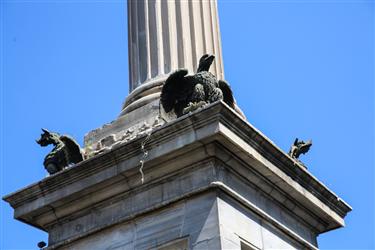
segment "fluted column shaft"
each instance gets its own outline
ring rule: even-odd
[[[216,0],[128,0],[128,20],[129,62],[129,92],[134,92],[130,99],[128,97],[125,107],[137,99],[133,95],[143,91],[134,91],[142,85],[152,82],[156,85],[160,85],[169,73],[179,68],[187,68],[191,74],[196,71],[199,58],[206,53],[214,54],[216,58],[211,68],[211,72],[221,79],[224,77],[222,59],[220,35]],[[160,84],[155,84],[155,82],[160,82]]]

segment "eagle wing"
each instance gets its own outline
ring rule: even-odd
[[[182,109],[187,105],[187,101],[190,96],[192,92],[194,87],[191,81],[188,81],[185,76],[189,73],[186,69],[180,69],[171,74],[167,79],[161,91],[161,98],[160,96],[161,103],[164,109],[168,113],[174,109],[177,115],[178,116],[182,114]]]
[[[232,90],[227,82],[223,80],[219,80],[218,83],[220,89],[222,90],[224,102],[230,106],[230,107],[234,109],[235,107],[235,103]]]

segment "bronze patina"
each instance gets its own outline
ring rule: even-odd
[[[205,54],[200,59],[197,73],[193,75],[188,75],[188,69],[180,69],[171,74],[167,79],[161,91],[161,103],[164,109],[167,113],[173,111],[179,117],[185,114],[193,111],[207,104],[220,100],[222,100],[232,108],[235,109],[235,103],[232,91],[228,83],[223,80],[218,80],[213,74],[208,71],[215,57],[213,55]]]
[[[50,132],[46,129],[42,129],[43,133],[40,138],[40,139],[36,141],[40,146],[44,147],[51,144],[55,146],[54,147],[51,152],[47,154],[44,160],[44,165],[49,174],[53,174],[60,171],[71,164],[77,163],[83,160],[83,158],[79,144],[75,140],[69,136],[65,135],[59,135],[58,133]]]
[[[298,160],[300,155],[303,154],[307,153],[312,145],[312,140],[308,140],[307,142],[301,141],[303,140],[298,140],[298,138],[296,138],[290,149],[289,154],[291,157]]]

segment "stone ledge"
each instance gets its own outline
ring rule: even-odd
[[[180,167],[187,164],[191,164],[209,157],[216,157],[229,165],[241,162],[256,171],[258,175],[271,182],[277,187],[276,191],[269,189],[261,182],[256,183],[267,193],[279,194],[277,190],[283,191],[282,197],[288,194],[290,199],[298,204],[302,204],[313,216],[322,220],[321,226],[313,225],[319,233],[344,225],[343,217],[352,209],[315,178],[303,167],[298,164],[276,146],[268,139],[224,104],[220,102],[210,105],[189,115],[180,118],[154,130],[150,139],[146,146],[149,153],[145,167],[145,172],[150,171],[146,176],[144,187],[153,181],[154,167],[172,159],[178,159]],[[15,208],[15,217],[20,220],[44,230],[48,230],[56,220],[56,211],[61,212],[62,217],[78,212],[68,206],[85,196],[102,189],[111,189],[111,185],[122,180],[127,181],[127,189],[142,188],[138,172],[139,161],[142,157],[140,146],[144,136],[114,148],[110,151],[94,157],[9,195],[2,198]],[[91,197],[86,206],[88,207],[125,192],[124,189],[114,189],[106,194]],[[204,151],[197,154],[194,159],[179,159],[180,155],[203,147]],[[219,142],[231,156],[224,159],[225,155],[208,146],[214,142]],[[300,209],[295,211],[297,215],[301,213]],[[177,169],[169,169],[170,173]],[[65,211],[59,208],[64,207]]]

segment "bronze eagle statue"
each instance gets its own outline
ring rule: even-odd
[[[228,83],[223,80],[218,80],[213,74],[208,71],[214,59],[214,55],[205,54],[200,58],[198,68],[196,74],[192,75],[188,75],[188,69],[180,69],[171,74],[167,79],[162,89],[160,100],[165,112],[169,112],[173,110],[178,117],[205,105],[220,100],[222,100],[232,108],[235,109],[235,103],[232,91]]]

